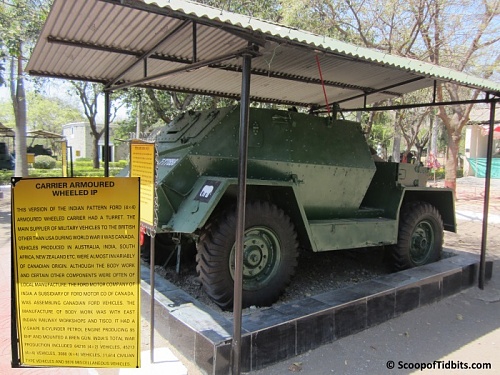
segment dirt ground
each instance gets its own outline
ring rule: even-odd
[[[448,248],[462,250],[479,254],[481,247],[483,222],[482,217],[484,206],[485,178],[465,177],[457,180],[456,200],[455,205],[457,215],[457,233],[445,232],[444,246]],[[492,179],[490,186],[490,199],[488,209],[487,244],[486,248],[489,258],[496,259],[500,259],[500,180],[496,180]],[[441,187],[444,183],[440,181],[436,184],[430,183],[431,186]]]

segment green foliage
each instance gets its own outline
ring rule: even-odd
[[[273,21],[278,22],[281,17],[279,10],[281,9],[280,1],[274,0],[256,0],[252,1],[232,0],[198,0],[198,2],[217,8],[236,13]]]
[[[62,125],[69,123],[85,121],[78,108],[58,98],[52,97],[46,97],[40,94],[32,92],[27,95],[29,117],[28,118],[28,127],[33,130],[40,129],[59,134],[62,134]]]
[[[93,165],[93,160],[88,158],[79,158],[74,161],[73,166],[73,170],[74,176],[85,177],[96,177],[104,175],[104,168],[95,169]],[[115,175],[121,170],[128,165],[128,161],[124,160],[122,160],[115,162],[109,162],[109,169],[110,175]]]
[[[434,171],[435,170],[430,170],[429,173],[429,181],[434,179],[434,176],[436,180],[440,180],[445,178],[445,169],[446,168],[442,167],[438,169]],[[463,169],[457,169],[457,178],[462,178],[463,176]]]
[[[19,56],[23,54],[22,46],[27,44],[30,48],[38,35],[47,16],[52,1],[44,0],[5,0],[0,3],[0,49],[1,47],[0,57],[13,56]],[[3,73],[4,69],[3,64],[0,67],[0,83],[4,80]]]
[[[59,134],[62,132],[62,125],[73,122],[80,122],[84,120],[78,108],[70,104],[59,98],[45,96],[39,93],[33,92],[28,92],[26,100],[27,100],[28,114],[27,125],[30,130],[43,130]],[[0,100],[0,120],[6,127],[15,127],[15,121],[13,107],[10,100]]]
[[[88,168],[93,167],[93,160],[90,158],[79,158],[74,161],[74,167],[82,169],[83,168]]]
[[[11,179],[14,175],[14,172],[11,170],[0,170],[0,185],[6,185],[10,184]]]
[[[357,34],[340,26],[347,23],[337,22],[337,17],[344,17],[347,13],[347,4],[342,1],[338,1],[333,5],[331,1],[325,0],[281,0],[282,7],[281,8],[282,22],[287,25],[312,32],[320,35],[324,35],[344,41],[349,42],[355,42]]]
[[[92,159],[88,158],[79,158],[74,161],[73,165],[74,173],[80,176],[89,176],[91,175],[102,176],[104,172],[104,168],[96,169],[94,168]],[[127,160],[121,160],[116,162],[110,162],[109,164],[110,174],[112,174],[112,171],[118,171],[122,169],[129,164]]]
[[[14,128],[15,126],[14,114],[13,109],[12,103],[9,101],[4,100],[0,100],[0,122],[7,127]]]
[[[376,149],[379,144],[383,149],[388,149],[394,136],[394,128],[383,123],[373,123],[371,131],[368,141],[369,145]]]
[[[79,161],[74,163],[73,174],[74,177],[104,177],[104,170],[86,166],[87,162],[80,163]],[[62,177],[61,163],[56,161],[56,168],[52,169],[41,169],[33,168],[29,169],[29,177],[34,178],[53,178]],[[129,163],[125,160],[121,160],[117,162],[110,162],[109,176],[115,176]],[[9,185],[12,177],[14,176],[14,171],[9,170],[5,171],[0,170],[0,185]]]
[[[129,162],[126,160],[120,160],[116,162],[110,162],[110,168],[113,168],[122,169],[129,165]]]
[[[202,110],[222,106],[226,106],[232,104],[232,100],[215,97],[178,93],[160,90],[132,88],[122,93],[120,100],[125,104],[128,111],[128,118],[120,122],[119,127],[115,130],[114,137],[120,139],[130,139],[131,135],[136,133],[136,128],[138,113],[140,109],[141,133],[148,133],[151,129],[169,124],[172,120],[182,112],[190,110]]]
[[[35,157],[34,168],[40,169],[44,169],[46,170],[55,168],[56,164],[56,160],[50,156],[46,155],[39,155]]]

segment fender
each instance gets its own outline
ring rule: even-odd
[[[238,182],[236,178],[225,178],[210,176],[200,176],[196,181],[188,196],[184,199],[182,203],[167,223],[159,228],[159,233],[168,232],[173,232],[191,234],[196,232],[196,230],[202,228],[208,220],[218,205],[221,199],[226,193],[230,187],[236,187]],[[278,187],[286,187],[291,188],[294,182],[269,180],[257,180],[247,179],[247,197],[251,199],[252,193],[261,188],[266,189],[271,186]],[[305,214],[301,212],[301,216]]]
[[[448,231],[456,233],[457,229],[455,210],[455,201],[454,190],[447,188],[420,188],[416,187],[414,188],[408,187],[404,189],[404,192],[401,206],[408,202],[417,201],[424,201],[429,203],[436,207],[442,218],[445,231]]]
[[[200,176],[195,183],[188,196],[183,201],[176,212],[172,216],[168,222],[160,227],[160,232],[194,233],[199,228],[203,226],[210,216],[229,186],[238,182],[232,178],[224,178],[208,176]]]

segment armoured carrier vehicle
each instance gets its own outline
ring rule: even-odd
[[[243,259],[243,307],[271,305],[285,289],[296,269],[299,251],[318,252],[382,246],[390,247],[394,266],[398,270],[422,265],[437,260],[442,250],[443,230],[456,231],[453,190],[426,188],[428,170],[418,165],[374,161],[360,125],[354,122],[279,110],[251,109],[248,152],[246,224]],[[196,244],[197,273],[207,294],[223,309],[232,308],[236,217],[239,123],[239,106],[209,111],[182,114],[168,126],[158,129],[153,135],[158,149],[157,192],[159,208],[155,241],[156,254],[165,255],[177,246],[177,251],[191,242]],[[147,235],[142,249],[149,250]]]

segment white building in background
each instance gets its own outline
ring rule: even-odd
[[[471,112],[469,124],[466,128],[465,145],[464,176],[471,176],[484,177],[486,164],[487,152],[488,135],[490,116],[490,105],[476,105]],[[500,178],[500,159],[499,155],[494,155],[492,162],[492,169],[491,178]],[[495,131],[493,145],[493,154],[495,154],[500,146],[500,131]],[[495,107],[495,129],[500,125],[500,106]]]
[[[81,158],[92,158],[93,146],[93,140],[90,128],[90,124],[86,122],[80,122],[76,123],[70,123],[62,126],[62,135],[66,138],[68,147],[71,147],[72,156],[74,160]],[[109,151],[109,157],[111,162],[126,159],[129,151],[128,144],[126,141],[118,144],[113,144],[110,140]],[[100,137],[98,150],[100,162],[104,162],[104,134]],[[116,126],[110,125],[110,137],[112,136],[114,127]]]

